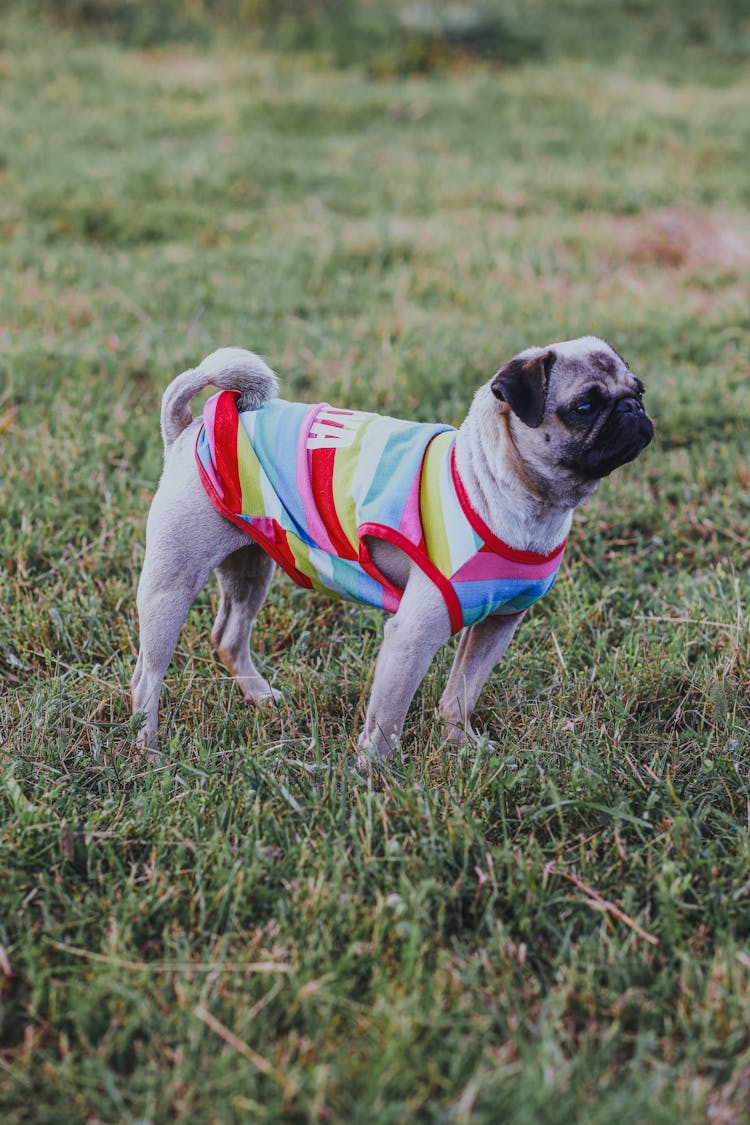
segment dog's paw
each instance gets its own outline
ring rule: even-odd
[[[470,724],[461,722],[456,722],[443,718],[444,736],[447,742],[454,748],[458,750],[473,743],[477,736]]]
[[[495,753],[499,745],[484,734],[476,732],[470,723],[458,723],[444,720],[446,728],[446,740],[456,751],[483,751],[490,754]]]
[[[147,735],[144,729],[143,737],[139,736],[136,740],[135,746],[137,756],[141,761],[146,762],[152,765],[162,765],[167,761],[167,757],[159,748],[156,733],[152,732]]]
[[[358,738],[356,748],[356,755],[357,767],[362,774],[371,775],[387,766],[399,741],[399,737],[394,733],[389,740],[379,731],[375,737],[368,736],[363,732]]]
[[[366,749],[357,748],[356,755],[356,766],[359,773],[365,777],[373,776],[377,774],[388,766],[391,756],[390,754],[384,755],[371,747]]]
[[[163,765],[168,761],[168,757],[159,748],[156,733],[152,732],[147,736],[144,730],[143,737],[139,735],[136,739],[135,744],[135,757],[140,761],[155,766]]]
[[[255,696],[251,702],[256,705],[265,707],[270,706],[278,707],[285,703],[285,697],[284,693],[269,686],[268,690]]]
[[[284,694],[271,686],[264,678],[259,676],[235,677],[235,681],[245,701],[252,706],[280,706],[285,700]]]
[[[137,755],[150,761],[154,761],[153,755],[159,756],[157,734],[155,729],[149,727],[147,714],[143,711],[136,711],[130,721],[131,732],[134,736],[134,747]]]

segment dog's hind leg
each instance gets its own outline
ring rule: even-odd
[[[250,640],[255,618],[265,599],[275,569],[273,560],[257,545],[250,544],[229,555],[216,569],[220,593],[220,602],[211,640],[218,654],[234,678],[244,698],[249,702],[258,704],[267,701],[278,702],[284,697],[271,687],[254,665],[250,648]]]
[[[147,526],[146,553],[139,583],[137,599],[140,628],[140,648],[136,667],[131,683],[133,712],[143,714],[145,720],[138,733],[137,744],[142,750],[155,746],[159,700],[164,676],[171,660],[183,625],[193,601],[214,570],[234,551],[247,544],[247,536],[215,511],[198,480],[191,449],[178,439],[170,456],[172,471],[166,471],[152,504]]]
[[[138,731],[137,744],[142,751],[155,745],[159,702],[163,680],[173,655],[181,630],[194,599],[209,577],[212,567],[208,566],[191,569],[186,573],[180,569],[181,559],[177,553],[170,558],[162,549],[157,556],[147,554],[138,588],[138,610],[140,626],[140,645],[137,663],[131,684],[133,714],[142,713],[145,721]]]

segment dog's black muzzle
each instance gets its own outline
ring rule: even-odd
[[[574,468],[588,479],[601,479],[622,465],[634,460],[651,441],[654,435],[653,423],[646,413],[641,400],[636,397],[627,397],[618,400],[606,421],[597,434],[594,443],[576,458]]]

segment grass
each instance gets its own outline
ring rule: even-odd
[[[748,76],[741,54],[695,43],[688,74],[668,40],[659,65],[610,39],[605,59],[565,51],[499,68],[449,54],[427,75],[327,65],[324,57],[275,52],[252,37],[133,47],[89,29],[50,23],[18,5],[0,24],[0,252],[5,285],[0,302],[0,679],[0,1114],[7,1123],[173,1121],[519,1122],[744,1122],[750,1096],[750,822],[748,498],[750,190],[746,174]],[[351,753],[381,628],[378,616],[275,582],[257,632],[259,659],[289,700],[277,713],[247,713],[207,645],[216,590],[202,594],[185,628],[162,702],[167,765],[155,768],[135,758],[127,690],[137,642],[134,600],[146,511],[161,469],[157,403],[169,377],[223,343],[257,348],[280,370],[286,394],[459,422],[475,387],[520,347],[592,331],[610,338],[645,380],[659,438],[639,462],[616,474],[579,515],[556,591],[535,610],[481,698],[479,723],[493,740],[475,753],[449,753],[433,720],[451,654],[441,653],[413,707],[394,768],[372,780],[357,774]],[[583,8],[561,5],[573,27]]]

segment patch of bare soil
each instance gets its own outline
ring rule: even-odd
[[[658,265],[668,269],[740,272],[750,268],[750,217],[743,214],[702,211],[676,207],[647,213],[633,217],[609,219],[607,225],[616,256],[634,263]]]

